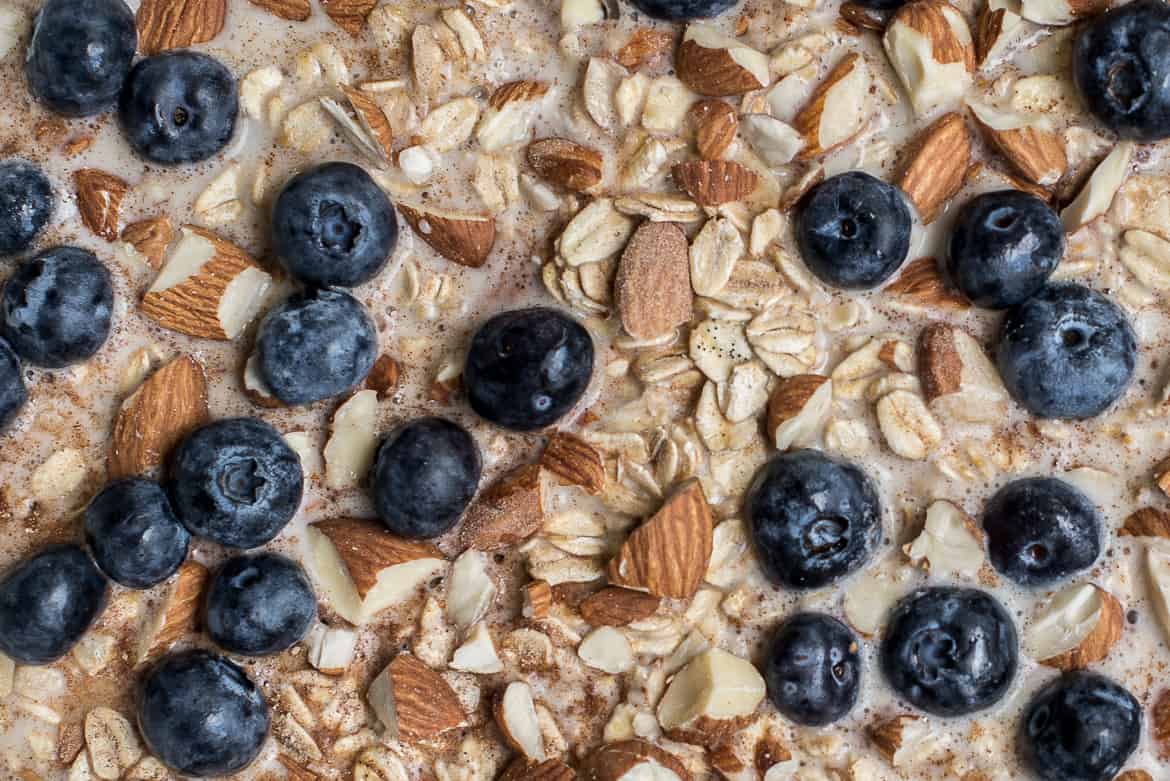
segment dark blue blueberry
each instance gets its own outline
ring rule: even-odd
[[[476,492],[481,474],[481,457],[475,440],[464,428],[442,418],[426,417],[404,424],[387,436],[378,449],[371,477],[376,512],[389,529],[400,536],[411,538],[433,538],[449,530],[458,520]]]
[[[879,11],[893,11],[905,4],[906,0],[853,0],[856,4]]]
[[[232,139],[238,113],[238,98],[235,78],[221,62],[203,53],[183,50],[168,52],[140,60],[129,74],[119,100],[119,124],[130,146],[140,156],[151,162],[167,165],[191,163],[208,159],[223,149]]]
[[[901,191],[864,172],[852,171],[831,177],[812,189],[801,205],[796,233],[803,261],[813,274],[827,284],[843,289],[866,289],[876,287],[893,275],[904,261],[909,251],[912,222],[911,212]]]
[[[137,33],[134,15],[122,0],[47,0],[35,18],[25,64],[25,70],[30,92],[52,112],[73,117],[93,115],[113,107],[129,71],[137,46]]]
[[[655,18],[673,21],[714,17],[726,11],[735,5],[738,0],[631,0],[632,4],[644,13]]]
[[[279,194],[274,207],[272,228],[275,253],[280,261],[293,277],[309,285],[351,287],[372,279],[385,265],[397,242],[398,226],[393,206],[382,190],[363,169],[350,163],[332,162],[312,168],[293,177]]]
[[[0,339],[0,434],[11,423],[27,401],[28,395],[24,380],[20,359],[4,339]]]
[[[894,690],[913,705],[931,714],[947,717],[960,716],[988,708],[1006,695],[1018,668],[1018,645],[1016,629],[1008,613],[994,597],[980,590],[951,587],[920,588],[903,599],[892,612],[881,648],[881,663],[884,675]]]
[[[0,651],[19,663],[35,665],[48,664],[60,658],[70,650],[104,609],[107,601],[107,581],[83,549],[75,545],[61,545],[47,548],[16,565],[0,579]]]
[[[303,490],[303,475],[300,459],[274,428],[262,421],[251,418],[233,418],[215,421],[194,431],[178,445],[172,458],[171,477],[168,488],[172,504],[180,520],[192,534],[210,539],[229,547],[245,549],[264,545],[278,534],[298,510]]]
[[[98,565],[109,578],[125,586],[139,589],[148,588],[166,579],[176,572],[185,559],[190,541],[190,534],[177,518],[161,485],[151,480],[134,477],[113,482],[104,488],[90,503],[84,512],[84,523],[88,544]]]
[[[809,726],[823,726],[843,718],[855,706],[860,688],[861,664],[858,641],[850,629],[836,619],[820,613],[802,613],[788,619],[777,631],[768,652],[764,673],[770,700],[783,716],[799,724]]]
[[[106,340],[110,331],[114,292],[110,273],[92,253],[78,247],[55,247],[21,263],[5,285],[0,301],[0,330],[20,357],[31,364],[49,368],[59,368],[88,359],[96,353]]]
[[[363,381],[374,363],[377,351],[377,337],[373,322],[362,304],[342,291],[319,289],[294,294],[267,314],[259,327],[256,348],[260,373],[274,396],[289,405],[308,404],[349,391]]]
[[[270,553],[234,557],[225,562],[211,580],[207,596],[205,629],[215,643],[230,653],[254,656],[273,654],[289,648],[305,636],[317,616],[316,596],[306,574],[299,565],[286,557]]]
[[[1043,418],[1084,419],[1099,415],[1123,394],[1134,373],[1137,349],[1135,333],[1121,309],[1103,295],[1075,283],[1060,283],[1048,286],[1031,298],[1009,310],[1001,326],[996,356],[1000,374],[1008,390],[1015,400],[1035,416]]]
[[[50,182],[40,168],[24,160],[9,160],[0,163],[0,255],[9,255],[27,249],[49,220],[54,207],[54,196]]]
[[[1036,694],[1025,712],[1019,739],[1020,753],[1026,765],[1043,781],[1111,781],[1137,747],[1141,737],[1142,707],[1131,693],[1110,679],[1087,670],[1066,673],[1050,682]]]
[[[1015,189],[982,194],[966,202],[959,211],[950,240],[947,271],[954,285],[976,306],[1000,310],[1018,304],[1040,291],[1057,266],[1065,250],[1064,228],[1059,216],[1047,203],[1033,195]]]
[[[579,401],[591,380],[594,358],[594,345],[588,331],[578,322],[559,311],[547,307],[504,312],[488,320],[474,335],[464,369],[464,381],[471,407],[482,417],[503,427],[521,431],[537,430],[552,424],[566,414]]]
[[[882,537],[881,508],[874,486],[865,474],[854,465],[833,459],[817,450],[805,449],[786,452],[774,457],[757,472],[745,501],[745,511],[749,519],[756,553],[765,573],[773,583],[790,589],[811,589],[826,586],[856,570],[868,560]]]
[[[1170,137],[1170,7],[1159,0],[1136,0],[1101,15],[1084,26],[1076,39],[1073,55],[1073,77],[1085,106],[1098,120],[1122,137],[1148,142]]]
[[[197,777],[216,777],[229,775],[243,769],[257,757],[266,739],[270,722],[269,709],[262,694],[242,668],[223,657],[201,649],[166,656],[150,669],[142,682],[138,699],[138,725],[148,748],[161,762],[182,774]]]
[[[987,537],[990,561],[996,570],[1012,581],[1025,586],[1044,586],[1053,584],[1092,565],[1101,552],[1102,520],[1094,504],[1079,490],[1059,479],[1038,477],[1018,480],[1003,487],[987,502],[982,521]]]

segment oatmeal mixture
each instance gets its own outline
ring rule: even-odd
[[[114,112],[63,118],[30,95],[24,60],[38,0],[6,0],[0,7],[0,135],[5,157],[29,160],[49,177],[56,202],[48,224],[22,258],[61,244],[89,249],[113,275],[112,329],[94,356],[53,370],[25,360],[26,401],[0,441],[0,565],[7,569],[54,543],[82,543],[85,507],[110,480],[135,474],[164,479],[175,444],[210,420],[250,416],[270,423],[301,460],[304,495],[293,518],[265,548],[304,565],[318,603],[306,635],[276,654],[226,654],[253,680],[269,709],[270,726],[257,758],[231,778],[477,781],[586,778],[594,781],[1040,779],[1017,746],[1026,709],[1061,672],[1088,668],[1129,690],[1143,714],[1135,749],[1121,757],[1125,781],[1170,778],[1170,476],[1164,355],[1170,330],[1170,175],[1165,143],[1122,140],[1087,110],[1073,81],[1075,37],[1109,5],[1091,0],[914,0],[895,9],[834,0],[746,0],[706,20],[660,22],[623,0],[145,0],[136,13],[139,57],[179,48],[211,54],[238,79],[239,115],[229,144],[209,158],[172,167],[134,153]],[[67,654],[41,667],[0,657],[0,779],[148,781],[177,778],[140,734],[137,686],[152,665],[189,647],[216,649],[203,618],[209,576],[236,552],[196,533],[178,573],[144,590],[111,584],[107,605]],[[1056,210],[1066,245],[1051,280],[1084,284],[1118,305],[1136,334],[1136,369],[1119,399],[1082,420],[1035,416],[1009,393],[994,362],[1004,313],[971,304],[942,274],[959,209],[980,194],[1009,189],[1030,193]],[[300,286],[276,258],[271,227],[275,199],[292,175],[331,160],[360,165],[394,203],[399,230],[386,266],[350,290],[373,319],[377,361],[357,387],[294,407],[280,400],[259,365],[258,324]],[[864,472],[875,492],[881,529],[857,565],[813,588],[788,588],[761,564],[744,495],[768,459],[812,447]],[[989,707],[946,716],[916,706],[884,675],[881,650],[894,606],[918,588],[978,588],[1002,604],[1018,636],[1018,667]],[[533,306],[554,307],[586,326],[595,350],[589,387],[552,426],[503,428],[473,411],[463,374],[473,334],[495,314]],[[477,493],[459,523],[432,540],[395,537],[376,518],[369,476],[379,442],[399,425],[435,414],[470,431],[483,463]],[[818,184],[860,170],[902,190],[913,222],[897,273],[851,290],[825,284],[801,253],[798,214]],[[982,523],[989,498],[1026,477],[1055,477],[1087,496],[1102,525],[1099,556],[1054,581],[1025,585],[994,567]],[[803,610],[831,615],[851,634],[860,684],[855,703],[825,725],[805,724],[780,712],[764,680],[777,627]],[[847,532],[822,527],[831,548]]]

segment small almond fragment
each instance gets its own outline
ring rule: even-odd
[[[325,468],[325,485],[334,490],[341,490],[357,487],[370,471],[377,447],[377,392],[368,389],[355,392],[335,411],[330,424],[330,434],[322,452]]]
[[[636,229],[622,254],[614,284],[614,295],[622,324],[628,334],[638,339],[654,339],[670,332],[678,326],[691,320],[693,312],[693,296],[690,279],[689,248],[685,234],[675,223],[646,221]]]
[[[210,574],[206,567],[189,559],[180,568],[168,586],[157,608],[149,614],[138,635],[136,661],[142,663],[154,658],[168,650],[172,645],[188,633],[193,633],[197,627],[198,617],[203,606],[203,593]]]
[[[115,420],[107,461],[107,469],[110,479],[144,474],[161,465],[173,446],[188,433],[208,419],[207,384],[203,366],[189,356],[181,356],[156,371],[124,402]]]
[[[93,168],[82,168],[73,173],[77,196],[77,205],[82,221],[95,235],[111,242],[118,238],[118,227],[122,202],[129,189],[129,183],[111,174]]]
[[[971,156],[970,136],[962,116],[957,113],[950,113],[937,120],[922,133],[914,143],[909,161],[897,182],[915,206],[924,223],[932,223],[945,204],[962,187]]]
[[[734,38],[725,35],[707,24],[691,24],[687,28],[676,54],[676,68],[679,78],[696,93],[712,97],[738,95],[767,86],[770,81],[768,57]]]
[[[675,184],[701,206],[718,206],[723,204],[742,200],[752,193],[758,182],[758,176],[755,172],[736,162],[721,160],[697,160],[676,164],[672,169],[672,174]]]
[[[694,104],[689,110],[689,116],[696,129],[696,147],[701,158],[709,160],[721,159],[728,150],[735,139],[739,123],[735,111],[730,104],[718,99],[705,99]]]
[[[764,699],[766,689],[763,677],[751,662],[715,647],[700,654],[674,676],[657,707],[658,721],[667,734],[682,738],[700,735],[707,741],[726,733],[737,726],[737,721],[751,715]]]
[[[509,684],[496,703],[494,710],[495,719],[509,745],[530,761],[539,762],[546,760],[546,752],[531,688],[526,682],[516,681]]]
[[[639,739],[631,739],[604,744],[595,750],[588,752],[578,767],[579,778],[583,781],[692,781],[692,776],[680,760],[672,754],[653,744]]]
[[[401,367],[397,360],[388,354],[383,354],[376,359],[365,381],[365,386],[376,392],[380,401],[390,396],[396,388],[399,382],[401,374]]]
[[[891,64],[907,92],[916,115],[923,116],[939,106],[952,103],[961,98],[971,84],[975,65],[975,48],[969,28],[961,13],[945,0],[915,0],[900,7],[887,26],[883,36],[883,44]]]
[[[522,613],[524,617],[534,620],[540,620],[548,617],[553,599],[553,589],[547,581],[537,580],[524,585],[522,589],[523,604]]]
[[[311,6],[309,0],[249,0],[253,4],[280,18],[292,21],[306,21],[311,15]]]
[[[932,257],[924,257],[906,264],[897,278],[886,286],[885,291],[895,296],[910,307],[928,309],[959,310],[969,308],[970,304],[963,296],[951,288],[940,273],[936,259]]]
[[[428,740],[463,725],[465,721],[464,711],[458,697],[444,678],[411,654],[401,653],[376,677],[367,690],[366,699],[392,739],[412,742]]]
[[[121,239],[132,246],[147,262],[152,269],[158,270],[161,266],[167,250],[174,239],[175,232],[169,217],[159,216],[138,221],[126,226],[121,232]]]
[[[1161,692],[1155,700],[1151,709],[1152,732],[1155,744],[1158,750],[1158,754],[1163,758],[1170,757],[1170,688]]]
[[[342,626],[328,626],[324,624],[316,624],[306,641],[307,651],[306,658],[315,669],[326,675],[343,675],[352,662],[356,648],[357,632]]]
[[[914,541],[903,546],[903,551],[912,563],[928,571],[933,578],[945,579],[955,576],[974,578],[982,569],[985,561],[983,532],[974,519],[951,501],[937,500],[928,507],[923,530]]]
[[[1094,584],[1083,583],[1067,587],[1052,597],[1038,612],[1029,626],[1026,641],[1032,655],[1044,665],[1064,671],[1082,669],[1105,658],[1121,636],[1124,620],[1123,610],[1119,602],[1110,594]]]
[[[355,38],[359,37],[365,29],[367,18],[377,5],[377,0],[320,0],[327,16],[348,33]]]
[[[608,587],[591,595],[581,602],[578,609],[584,619],[593,626],[623,626],[652,616],[656,611],[660,602],[659,598],[639,591],[615,587]]]
[[[986,422],[1000,420],[1007,410],[1008,395],[997,370],[977,340],[963,329],[944,323],[932,323],[925,328],[920,336],[918,355],[918,375],[925,398],[932,408],[961,420],[972,422]]]
[[[394,133],[388,117],[380,106],[364,91],[342,84],[340,88],[357,117],[359,124],[378,152],[377,157],[384,161],[389,161],[393,152]]]
[[[651,64],[670,51],[674,43],[674,36],[670,31],[653,28],[638,28],[618,51],[615,58],[617,62],[626,68],[634,70],[644,65]]]
[[[136,15],[139,49],[143,55],[153,55],[167,50],[187,48],[193,45],[210,41],[221,32],[225,24],[227,0],[143,0]]]
[[[1042,122],[1020,115],[1008,114],[974,102],[968,102],[969,106],[981,132],[990,145],[1012,164],[1015,169],[1030,182],[1043,186],[1054,184],[1067,171],[1068,163],[1064,140],[1060,135],[1046,128]]]
[[[599,151],[564,138],[546,138],[533,142],[527,147],[527,162],[543,179],[566,189],[580,192],[588,190],[601,182],[603,173],[603,157]]]
[[[537,764],[530,763],[525,757],[518,757],[508,767],[498,781],[575,781],[576,773],[568,766],[558,759],[549,759]]]
[[[1079,19],[1090,17],[1102,13],[1110,7],[1111,0],[1022,0],[1019,9],[1020,16],[1036,24],[1060,26],[1069,24]]]
[[[778,450],[785,450],[812,442],[827,419],[832,405],[832,382],[828,377],[814,374],[801,374],[781,379],[772,392],[768,402],[767,419],[767,431],[773,439]]]
[[[1124,141],[1115,145],[1106,157],[1097,165],[1074,201],[1061,211],[1061,217],[1066,233],[1073,233],[1106,213],[1109,209],[1117,193],[1129,175],[1136,149],[1134,142]]]
[[[1170,539],[1170,514],[1153,507],[1145,507],[1137,510],[1127,517],[1118,532],[1119,536],[1150,537]]]
[[[450,211],[418,206],[409,206],[400,203],[396,206],[417,235],[443,257],[464,266],[478,268],[484,265],[495,242],[496,232],[495,219],[489,215]]]
[[[600,493],[605,485],[605,472],[604,465],[600,452],[582,438],[567,432],[556,432],[550,437],[540,460],[540,466],[552,473],[563,482],[580,486],[593,495]]]
[[[868,118],[868,112],[864,110],[872,80],[864,60],[859,54],[852,53],[845,56],[826,76],[793,119],[792,126],[804,141],[804,146],[798,155],[798,160],[808,160],[822,156],[846,144],[860,132]]]
[[[929,726],[918,716],[904,714],[881,720],[867,727],[866,734],[872,744],[892,767],[902,767],[915,759],[915,751],[921,748],[929,738]]]
[[[477,497],[466,513],[461,524],[460,538],[463,545],[479,550],[490,551],[519,544],[539,530],[543,522],[542,494],[540,477],[541,467],[537,464],[526,464],[506,474]]]

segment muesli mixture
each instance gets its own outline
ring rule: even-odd
[[[1170,323],[1170,6],[1153,0],[757,0],[45,0],[2,0],[0,15],[0,777],[5,781],[154,781],[206,776],[275,781],[928,781],[1153,781],[1170,777],[1170,389],[1163,364]]]

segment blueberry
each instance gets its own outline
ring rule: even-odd
[[[986,504],[982,521],[987,538],[990,561],[995,569],[1009,579],[1023,586],[1045,586],[1053,584],[1092,565],[1101,552],[1102,520],[1095,506],[1081,491],[1058,479],[1037,477],[1017,480],[1000,489]]]
[[[275,429],[262,421],[250,418],[234,418],[215,421],[194,431],[178,445],[173,456],[168,491],[176,514],[192,534],[211,539],[225,546],[244,549],[257,547],[270,541],[282,530],[298,509],[303,491],[303,475],[300,459]]]
[[[66,246],[53,248],[21,263],[6,284],[0,299],[0,331],[20,357],[31,364],[49,368],[59,368],[88,359],[95,354],[107,339],[111,325],[114,292],[110,273],[92,253],[79,248]]]
[[[305,636],[316,617],[316,598],[308,577],[299,565],[286,557],[269,553],[233,557],[217,571],[208,588],[205,627],[210,638],[223,649],[234,654],[257,656],[276,653],[292,646]]]
[[[47,0],[34,20],[33,32],[26,55],[25,70],[29,88],[34,97],[55,113],[75,117],[97,114],[113,106],[129,71],[137,46],[137,33],[134,15],[122,0]]]
[[[40,168],[24,160],[9,160],[0,163],[0,255],[9,255],[27,249],[49,220],[54,207],[54,196],[50,182]]]
[[[464,370],[464,382],[471,406],[480,416],[503,427],[521,431],[537,430],[552,424],[574,407],[588,386],[593,371],[594,347],[590,334],[579,322],[552,308],[532,308],[505,312],[494,317],[480,327],[473,338]]]
[[[203,161],[221,151],[232,139],[238,113],[238,98],[236,82],[230,71],[219,61],[203,53],[181,50],[168,52],[140,60],[130,72],[119,99],[118,112],[120,126],[130,146],[138,155],[154,163],[172,165]]]
[[[4,431],[12,422],[27,401],[28,395],[19,358],[9,345],[4,339],[0,339],[0,434]]]
[[[977,307],[1001,309],[1019,304],[1039,291],[1057,266],[1065,250],[1064,228],[1058,214],[1044,201],[1033,195],[1016,190],[1004,190],[976,196],[961,207],[950,238],[947,271],[953,283]]]
[[[344,393],[363,381],[374,363],[377,350],[377,337],[373,323],[365,308],[353,297],[341,291],[322,289],[294,294],[267,314],[259,328],[256,345],[260,373],[275,397],[290,405],[307,404]]]
[[[1161,0],[1136,0],[1101,15],[1085,24],[1075,42],[1073,56],[1073,77],[1082,99],[1091,114],[1121,137],[1150,143],[1170,136],[1170,9]]]
[[[163,763],[181,774],[198,777],[226,776],[245,768],[257,757],[266,739],[270,722],[269,709],[261,693],[243,669],[224,657],[201,649],[165,656],[144,677],[138,695],[138,723],[147,747]]]
[[[332,162],[304,171],[291,179],[278,196],[273,213],[273,239],[276,256],[292,276],[309,285],[350,287],[371,280],[385,265],[397,242],[398,226],[393,206],[382,190],[363,169],[350,163]]]
[[[147,588],[163,581],[176,572],[185,559],[190,541],[190,533],[177,519],[162,486],[151,480],[135,477],[116,481],[105,487],[90,503],[84,512],[84,523],[88,544],[98,565],[107,576],[124,586],[140,589]]]
[[[906,0],[853,0],[856,4],[879,11],[893,11],[905,4]]]
[[[1043,781],[1111,781],[1137,747],[1141,737],[1142,707],[1130,692],[1110,679],[1087,670],[1066,673],[1050,682],[1035,695],[1025,712],[1019,738],[1020,753],[1026,765]]]
[[[861,664],[858,641],[850,629],[836,619],[820,613],[801,613],[786,620],[776,633],[768,652],[764,673],[770,699],[783,716],[799,724],[809,726],[823,726],[843,718],[855,706],[860,688]]]
[[[1008,390],[1015,400],[1035,416],[1043,418],[1083,419],[1099,415],[1123,394],[1132,377],[1136,363],[1136,336],[1124,313],[1105,296],[1075,283],[1060,283],[1048,286],[1031,298],[1009,310],[1001,325],[996,357],[1000,374]]]
[[[738,0],[631,0],[632,4],[644,13],[652,17],[665,20],[676,21],[698,18],[707,18],[717,16],[734,6]]]
[[[799,246],[804,262],[811,272],[828,285],[848,289],[866,289],[875,287],[891,277],[901,265],[909,252],[912,217],[904,195],[896,188],[860,171],[851,171],[831,177],[812,189],[801,205],[796,232]]]
[[[805,449],[786,452],[774,457],[758,471],[748,491],[745,506],[757,555],[765,573],[771,581],[786,588],[807,589],[820,588],[836,581],[859,568],[869,559],[881,538],[881,509],[875,488],[866,475],[854,465],[833,459],[816,450]]]
[[[467,431],[456,424],[441,418],[428,417],[414,420],[401,426],[386,437],[378,448],[371,478],[376,512],[390,530],[401,536],[411,538],[433,538],[449,530],[462,514],[475,494],[481,474],[481,457],[475,441]]]
[[[916,707],[931,714],[948,717],[964,715],[990,707],[1007,693],[1018,667],[1017,631],[1008,613],[994,597],[980,590],[954,587],[936,587],[917,590],[898,603],[891,614],[880,652],[883,673],[894,690]]]
[[[21,664],[39,665],[51,663],[68,652],[105,608],[108,590],[106,580],[83,549],[75,545],[59,545],[45,549],[13,567],[0,581],[0,651]]]

